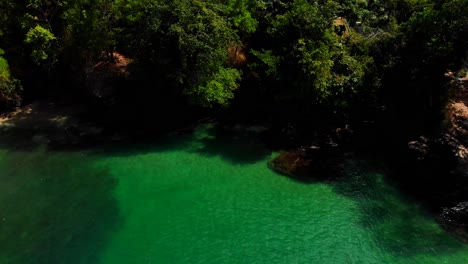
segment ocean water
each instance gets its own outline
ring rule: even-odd
[[[447,234],[433,219],[421,205],[403,195],[385,179],[385,175],[364,160],[350,160],[346,170],[347,176],[335,183],[303,183],[277,174],[268,168],[266,162],[278,154],[270,152],[248,132],[218,133],[214,125],[202,125],[191,134],[169,136],[151,144],[132,144],[97,148],[84,151],[48,151],[44,148],[20,149],[5,146],[0,151],[0,264],[57,263],[77,264],[162,263],[305,263],[336,264],[365,263],[420,264],[468,264],[468,246]]]

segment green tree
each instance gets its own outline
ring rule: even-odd
[[[169,77],[165,85],[173,85],[179,89],[195,103],[208,107],[218,105],[227,107],[240,79],[240,72],[228,65],[228,48],[239,43],[238,36],[227,19],[223,15],[224,5],[201,1],[188,1],[172,0],[154,4],[152,9],[146,11],[144,30],[138,39],[134,48],[139,51],[138,57],[152,67],[158,69],[158,75]]]
[[[11,101],[13,96],[17,93],[21,91],[22,87],[21,88],[20,82],[11,76],[9,66],[7,60],[1,55],[4,55],[4,51],[0,48],[0,99],[4,99],[2,101],[6,99]],[[4,108],[6,106],[4,105],[0,105],[0,108]]]
[[[53,43],[56,39],[56,38],[49,30],[44,28],[39,25],[34,26],[36,27],[30,29],[26,34],[25,43],[31,45],[32,49],[31,55],[32,59],[36,64],[40,65],[44,61],[48,59],[51,52],[52,47]]]
[[[273,14],[264,22],[270,25],[266,29],[268,35],[263,43],[269,43],[263,47],[257,47],[251,52],[257,59],[251,66],[265,78],[275,80],[287,80],[287,87],[282,88],[295,98],[302,98],[305,104],[316,103],[338,107],[350,104],[355,96],[363,89],[370,64],[372,64],[372,60],[366,53],[366,49],[355,48],[363,44],[358,32],[351,32],[350,36],[338,36],[333,29],[333,22],[340,10],[338,4],[334,2],[321,3],[312,1],[300,0],[296,0],[283,4],[284,8]]]
[[[113,61],[113,53],[118,43],[118,37],[120,30],[117,24],[120,17],[120,8],[119,4],[123,4],[123,1],[103,0],[76,0],[69,1],[64,5],[65,10],[63,16],[66,23],[66,31],[70,37],[69,37],[67,45],[72,46],[82,52],[91,52],[93,57],[98,58],[105,54],[109,60]]]
[[[61,51],[61,35],[62,31],[61,26],[61,18],[63,11],[63,7],[66,2],[62,0],[45,1],[43,0],[29,0],[25,2],[24,13],[19,22],[22,26],[25,35],[24,38],[24,42],[28,47],[30,51],[30,57],[35,64],[46,68],[49,72],[56,62]]]
[[[258,24],[256,17],[256,13],[260,10],[265,9],[267,4],[265,1],[253,0],[226,0],[224,3],[227,15],[230,21],[236,29],[238,29],[244,34],[249,34],[253,33],[257,30]]]

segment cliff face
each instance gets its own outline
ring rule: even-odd
[[[468,72],[467,75],[461,78],[456,78],[453,82],[456,87],[453,96],[448,105],[447,110],[447,126],[448,132],[458,139],[464,146],[468,146]]]
[[[455,190],[452,195],[452,200],[450,205],[443,209],[442,218],[447,227],[455,232],[460,233],[466,238],[468,237],[468,72],[465,76],[453,77],[454,91],[448,104],[446,114],[446,131],[445,135],[449,140],[452,157],[454,161],[454,166],[451,171],[456,180],[457,185]]]
[[[423,175],[425,182],[429,182],[428,186],[434,187],[428,190],[433,196],[437,194],[437,197],[431,197],[442,206],[449,206],[455,202],[468,201],[468,75],[462,78],[456,77],[451,73],[446,75],[451,79],[451,94],[445,112],[445,116],[444,125],[441,131],[436,135],[429,137],[422,136],[418,139],[408,143],[408,166],[413,167],[416,175]]]
[[[454,95],[452,100],[449,102],[448,107],[447,113],[448,133],[454,137],[458,141],[458,145],[455,151],[455,155],[460,163],[461,167],[460,167],[462,175],[463,176],[468,179],[468,72],[464,77],[456,80],[459,86]]]
[[[462,78],[454,78],[453,82],[455,82],[455,90],[451,99],[448,104],[446,114],[447,134],[454,139],[454,147],[453,152],[459,166],[458,169],[461,177],[468,179],[468,72]]]

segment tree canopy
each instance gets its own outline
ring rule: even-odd
[[[154,1],[150,0],[29,0],[19,1],[5,0],[0,3],[0,47],[4,49],[0,61],[3,85],[15,77],[21,79],[38,78],[40,72],[50,77],[62,75],[66,64],[85,72],[88,66],[104,61],[115,64],[115,51],[132,59],[134,72],[129,78],[142,78],[150,82],[156,79],[168,89],[192,103],[206,107],[228,107],[235,98],[237,91],[256,86],[279,96],[273,98],[288,98],[341,111],[357,105],[373,105],[389,103],[382,98],[383,94],[396,94],[390,97],[398,102],[400,94],[422,103],[425,92],[421,92],[416,80],[423,80],[427,83],[436,83],[447,69],[459,66],[467,58],[468,36],[467,0],[396,0],[386,1],[346,0],[199,0],[195,1],[177,0]],[[230,56],[243,56],[244,64],[234,65],[229,61]],[[440,93],[434,85],[431,94]]]

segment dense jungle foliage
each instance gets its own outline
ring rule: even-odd
[[[446,93],[444,74],[449,70],[458,68],[466,61],[468,46],[468,0],[171,0],[1,0],[0,8],[0,93],[5,102],[19,94],[32,100],[45,94],[89,94],[88,83],[99,78],[115,79],[118,84],[110,96],[113,102],[137,101],[144,104],[167,101],[169,97],[177,101],[214,109],[226,108],[238,101],[244,107],[267,104],[282,108],[292,105],[304,115],[320,111],[351,118],[353,113],[369,115],[387,111],[391,115],[420,128],[430,126],[434,116],[440,115]],[[120,75],[100,75],[92,72],[97,66],[118,64],[124,58],[126,62]]]

